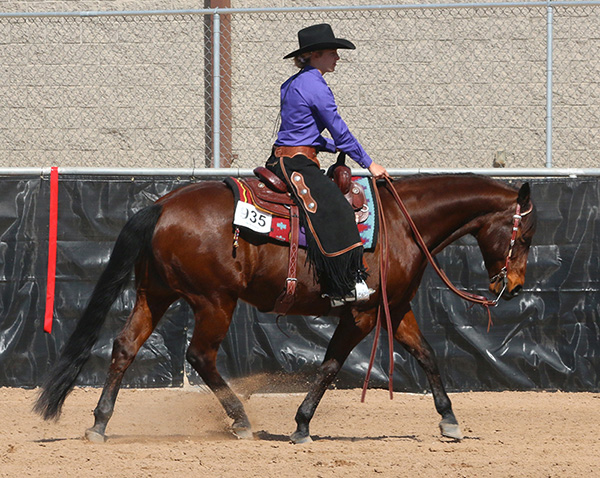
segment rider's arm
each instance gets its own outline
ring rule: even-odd
[[[327,85],[324,80],[314,82],[314,89],[312,89],[310,101],[317,117],[323,125],[331,134],[336,148],[346,153],[363,168],[368,168],[373,161],[353,135],[339,114],[337,108],[333,94]]]

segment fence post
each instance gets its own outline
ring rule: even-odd
[[[221,48],[220,41],[220,16],[217,11],[213,16],[213,102],[213,168],[220,168],[220,109],[221,98],[220,95],[220,52]]]
[[[548,0],[547,13],[547,74],[546,97],[546,168],[552,168],[552,104],[553,94],[552,90],[553,72],[553,8],[551,4],[551,0]]]

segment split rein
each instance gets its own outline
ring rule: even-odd
[[[386,176],[386,185],[403,214],[409,225],[420,248],[433,268],[449,289],[463,299],[486,308],[488,315],[488,333],[492,324],[490,306],[496,306],[506,289],[508,282],[508,272],[513,250],[522,217],[531,211],[521,214],[521,206],[517,203],[516,210],[513,219],[512,233],[509,248],[504,267],[494,276],[490,280],[491,284],[502,280],[503,286],[497,297],[493,301],[483,296],[463,291],[456,288],[437,264],[429,250],[402,200],[394,188],[391,180]],[[389,263],[389,252],[387,232],[387,226],[378,189],[373,178],[375,196],[378,208],[378,215],[381,233],[380,252],[380,265],[381,301],[378,310],[375,335],[362,393],[361,401],[364,402],[377,347],[378,339],[382,325],[381,317],[382,313],[385,315],[389,345],[389,388],[390,398],[393,398],[393,373],[394,369],[392,324],[387,292],[387,279]]]

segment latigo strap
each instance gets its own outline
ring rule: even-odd
[[[295,300],[295,293],[297,282],[296,273],[297,275],[297,262],[299,243],[299,213],[298,206],[294,205],[290,207],[291,229],[288,267],[288,271],[285,288],[276,301],[274,308],[274,312],[281,315],[285,315],[293,304]]]

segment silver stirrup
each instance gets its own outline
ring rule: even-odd
[[[364,280],[357,282],[354,289],[350,294],[343,298],[331,298],[331,307],[338,307],[343,305],[349,302],[360,302],[368,300],[371,294],[372,294],[376,291],[368,287]]]

